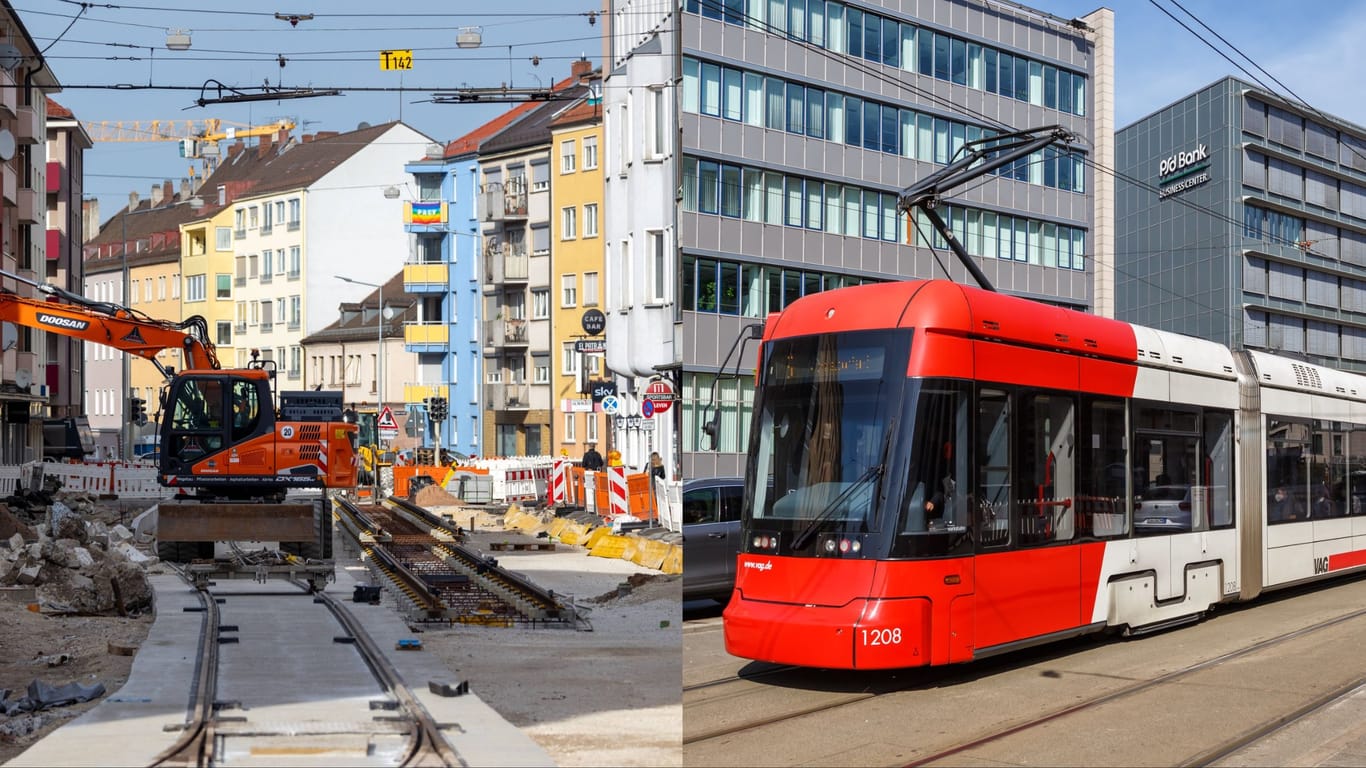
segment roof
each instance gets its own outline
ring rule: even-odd
[[[513,150],[529,146],[548,143],[551,138],[551,124],[566,108],[565,98],[539,104],[532,112],[503,131],[485,141],[480,147],[480,154],[488,154]],[[577,100],[586,95],[589,89],[586,84],[579,83],[564,89],[567,98]]]
[[[339,319],[321,330],[302,339],[301,344],[311,344],[349,341],[376,342],[378,333],[373,316],[367,316],[365,310],[373,311],[377,308],[379,290],[374,290],[358,302],[340,302],[339,307]],[[405,323],[418,320],[417,309],[421,296],[407,292],[404,287],[403,271],[399,272],[385,282],[383,292],[385,297],[384,306],[397,310],[392,318],[385,318],[383,334],[385,338],[403,337]]]
[[[454,140],[447,144],[442,159],[450,159],[480,151],[484,142],[496,136],[538,108],[543,106],[548,102],[529,102],[519,104],[461,137]],[[551,92],[559,92],[579,82],[577,77],[571,76],[553,84]]]
[[[593,123],[601,121],[603,114],[601,101],[590,96],[586,96],[575,103],[555,117],[551,122],[552,128],[562,128],[583,123]]]
[[[127,206],[103,224],[99,232],[84,244],[86,247],[117,244],[124,241],[125,235],[129,243],[149,241],[147,249],[129,253],[128,266],[137,266],[178,260],[181,249],[179,231],[180,225],[197,218],[200,214],[190,206],[181,204],[181,195],[175,194],[154,207],[150,199],[142,200],[130,211]],[[94,256],[84,259],[87,274],[123,268],[122,252],[102,257]]]
[[[48,118],[67,119],[71,119],[75,116],[69,109],[61,105],[50,97],[46,97],[46,111]]]

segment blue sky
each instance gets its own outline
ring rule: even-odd
[[[191,4],[159,0],[141,0],[116,8],[90,8],[72,24],[80,6],[60,0],[11,0],[32,36],[45,48],[58,79],[69,88],[55,98],[83,120],[174,120],[216,118],[249,125],[289,117],[308,131],[353,129],[362,121],[377,123],[400,118],[439,141],[450,141],[507,108],[503,105],[438,105],[414,103],[425,95],[353,92],[334,97],[193,108],[199,87],[212,78],[230,86],[283,85],[287,87],[476,87],[548,85],[568,74],[570,62],[581,55],[601,62],[600,26],[589,26],[585,13],[600,6],[598,0],[522,0],[382,3],[341,0],[287,6],[289,13],[313,12],[316,17],[295,27],[274,18],[281,5],[253,0]],[[1366,125],[1359,75],[1366,70],[1366,3],[1305,0],[1295,3],[1266,0],[1177,0],[1315,108]],[[1227,74],[1243,74],[1148,0],[1123,0],[1111,4],[1116,16],[1116,126],[1121,127]],[[131,189],[144,194],[161,179],[184,177],[187,166],[172,143],[102,143],[87,154],[86,191],[101,198],[101,217],[106,219],[123,206]],[[415,69],[403,74],[378,69],[378,51],[395,48],[415,49]],[[1084,15],[1100,6],[1088,0],[1025,3],[1064,19]],[[463,26],[481,26],[484,46],[477,51],[458,50],[453,42]],[[92,90],[76,86],[148,83],[156,85],[193,87],[192,91]],[[164,49],[167,29],[189,29],[193,48],[183,53]],[[1158,2],[1207,37],[1171,0]],[[372,14],[391,6],[390,16],[346,14]],[[196,5],[213,13],[181,10]]]
[[[201,86],[211,79],[236,87],[271,86],[327,88],[459,87],[546,86],[569,75],[571,62],[584,54],[596,63],[601,60],[601,26],[589,24],[586,13],[601,6],[598,0],[544,0],[360,2],[353,0],[284,4],[254,0],[185,3],[178,0],[130,0],[116,8],[92,7],[74,21],[81,6],[59,0],[10,0],[32,37],[46,52],[50,66],[65,89],[54,98],[83,121],[194,120],[213,118],[240,124],[262,124],[287,117],[300,126],[294,133],[354,129],[363,121],[373,124],[399,119],[441,142],[452,140],[508,108],[508,104],[442,105],[416,103],[430,95],[350,91],[341,96],[194,107]],[[118,143],[99,143],[86,154],[86,193],[100,198],[101,220],[106,220],[126,204],[129,190],[146,197],[154,183],[185,176],[189,165],[172,142]],[[413,49],[414,69],[403,73],[379,69],[379,50]],[[461,51],[454,45],[461,27],[481,27],[483,48]],[[192,49],[180,53],[164,48],[169,29],[190,30]],[[78,86],[129,83],[145,87],[149,81],[156,86],[185,86],[193,90],[95,90]],[[280,11],[315,16],[294,26],[273,16]],[[425,146],[414,146],[413,158],[421,158]],[[406,180],[397,169],[394,182]]]

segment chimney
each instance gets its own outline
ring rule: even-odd
[[[242,152],[244,145],[243,140],[239,139],[232,144],[228,146],[228,155],[229,159],[232,159]]]
[[[258,147],[258,158],[264,158],[270,153],[273,143],[273,135],[264,135],[259,138]]]
[[[138,207],[139,200],[139,194],[135,191],[130,191],[129,196],[128,211],[130,212]]]
[[[316,140],[321,140],[331,138],[339,135],[339,132],[335,131],[318,131],[315,136]]]
[[[157,207],[163,199],[163,189],[162,185],[153,185],[150,191],[150,207],[153,208]]]
[[[289,129],[281,128],[278,133],[276,140],[282,146],[288,143],[290,139],[290,133]]]
[[[180,200],[186,200],[190,199],[192,192],[190,188],[189,178],[183,177],[180,181]]]
[[[306,133],[301,135],[301,142],[304,144],[311,143],[314,137],[313,134]]]
[[[166,200],[173,200],[175,197],[175,191],[173,182],[169,179],[163,181],[163,192],[162,197]]]
[[[571,66],[571,74],[577,81],[581,81],[588,77],[593,70],[593,66],[591,62],[585,58],[582,58],[573,62]]]

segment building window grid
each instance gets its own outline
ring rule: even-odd
[[[951,121],[889,104],[882,104],[754,73],[744,73],[685,57],[683,111],[734,120],[943,165],[948,163],[965,142],[991,137],[995,133],[980,126]],[[1084,159],[1080,155],[1048,148],[996,171],[997,175],[1078,193],[1085,193]],[[735,109],[728,109],[725,98],[734,99]]]

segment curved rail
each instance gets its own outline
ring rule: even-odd
[[[195,671],[195,678],[190,696],[188,719],[180,737],[170,746],[154,758],[151,766],[196,766],[208,764],[211,760],[213,743],[212,720],[217,689],[219,634],[219,614],[217,601],[208,593],[195,589],[195,593],[200,601],[203,615]],[[180,568],[175,568],[178,574],[194,590],[194,578]]]

